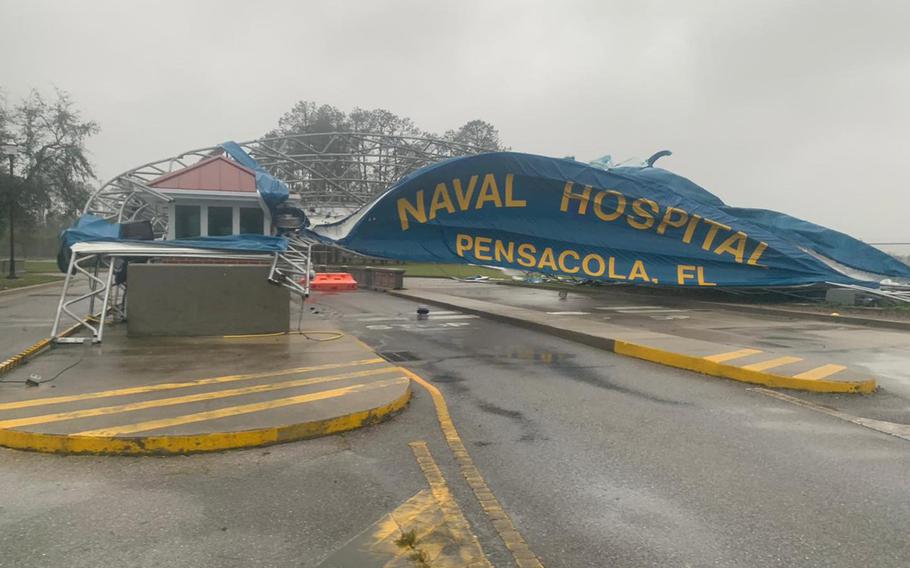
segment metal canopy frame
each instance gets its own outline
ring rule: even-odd
[[[376,198],[402,177],[419,168],[444,159],[489,151],[490,150],[443,139],[382,133],[350,132],[298,134],[239,142],[240,147],[274,176],[286,184],[310,217],[326,220],[346,216]],[[102,341],[105,321],[125,319],[127,314],[127,284],[115,282],[116,265],[128,258],[163,258],[174,257],[234,260],[255,258],[271,261],[268,279],[274,284],[283,286],[306,298],[309,292],[312,241],[295,233],[288,235],[288,250],[280,253],[255,255],[225,251],[180,249],[153,244],[124,247],[114,243],[82,243],[74,246],[52,332],[53,339],[58,343]],[[153,180],[224,152],[219,145],[187,151],[175,156],[147,163],[119,174],[93,193],[83,209],[83,214],[92,214],[116,223],[148,221],[156,238],[165,238],[168,233],[168,205],[174,199],[149,186]],[[61,337],[68,319],[82,325],[90,332],[90,337]],[[71,287],[80,280],[88,281],[89,291],[74,298],[67,298]]]

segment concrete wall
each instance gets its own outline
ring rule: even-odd
[[[130,336],[164,335],[169,336],[204,336],[286,332],[289,328],[290,305],[288,289],[267,283],[268,266],[240,265],[135,264],[130,264],[128,274],[128,332]]]

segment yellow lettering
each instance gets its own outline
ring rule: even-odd
[[[571,256],[576,262],[580,260],[580,255],[576,252],[572,250],[565,250],[558,256],[558,262],[560,270],[565,273],[572,274],[576,273],[580,270],[577,266],[571,269],[567,266],[565,262],[567,257]]]
[[[470,250],[473,246],[473,239],[471,236],[459,233],[456,238],[456,255],[463,257],[466,250]]]
[[[556,264],[554,254],[552,248],[546,247],[543,251],[537,268],[542,268],[547,267],[554,271],[558,270]]]
[[[408,230],[409,224],[407,214],[410,214],[418,223],[425,223],[427,219],[426,217],[424,201],[424,191],[419,189],[416,193],[416,206],[411,204],[406,198],[398,198],[397,203],[398,215],[400,220],[402,231]]]
[[[612,279],[625,280],[626,276],[615,272],[615,257],[610,256],[609,260],[608,273],[608,277]]]
[[[514,175],[510,173],[506,175],[505,196],[506,207],[524,207],[528,204],[526,200],[517,200],[513,198],[513,181]]]
[[[740,231],[730,236],[713,251],[719,255],[725,252],[729,253],[734,256],[736,262],[742,264],[747,242],[747,234]]]
[[[444,209],[449,213],[455,213],[455,209],[448,194],[447,186],[443,183],[439,183],[436,187],[430,206],[428,218],[431,219],[436,219],[436,212],[440,209]]]
[[[626,203],[625,196],[620,192],[613,190],[606,190],[604,191],[598,192],[594,199],[594,203],[593,210],[595,214],[600,220],[607,221],[612,221],[617,219],[624,214]],[[614,212],[608,214],[603,211],[602,206],[603,199],[607,194],[611,194],[616,197],[617,203]]]
[[[685,285],[687,280],[692,280],[696,278],[695,274],[692,273],[696,270],[696,267],[692,265],[677,265],[677,280],[679,285]]]
[[[489,254],[491,251],[492,238],[488,237],[478,237],[480,236],[474,238],[474,254],[477,259],[482,260],[493,260]]]
[[[467,190],[463,190],[460,178],[452,180],[459,208],[463,211],[467,211],[469,208],[471,198],[475,190],[478,179],[478,175],[475,175],[470,178],[468,185]]]
[[[664,234],[668,226],[679,228],[683,226],[689,219],[687,212],[681,209],[673,207],[668,207],[666,210],[661,222],[656,230],[657,234]],[[680,215],[677,219],[673,219],[673,214],[675,213]]]
[[[568,212],[568,205],[570,200],[578,200],[579,202],[578,214],[583,216],[586,212],[590,196],[592,190],[591,186],[585,186],[584,190],[579,195],[571,191],[575,183],[569,181],[565,183],[560,209],[561,212]]]
[[[692,215],[690,218],[683,237],[682,242],[686,244],[690,244],[699,221],[701,217],[697,215]]]
[[[627,217],[628,224],[634,228],[641,230],[646,230],[653,226],[655,220],[651,213],[643,209],[642,206],[644,204],[648,205],[652,210],[655,215],[659,212],[659,206],[652,200],[645,198],[641,198],[634,201],[632,205],[633,210],[645,220],[639,221],[631,216]]]
[[[502,202],[499,194],[499,190],[494,176],[491,174],[486,174],[484,177],[483,183],[474,209],[481,209],[486,202],[492,202],[498,208],[502,208]]]
[[[518,248],[518,256],[519,254],[518,264],[522,266],[530,268],[535,266],[536,260],[533,255],[536,253],[536,248],[534,245],[527,243],[523,243]]]
[[[595,253],[592,253],[585,256],[582,262],[582,268],[585,273],[593,277],[599,277],[603,275],[606,269],[604,259],[599,255]],[[595,271],[590,270],[590,260],[596,260],[599,265],[599,270]]]
[[[725,225],[705,218],[703,221],[711,226],[706,235],[702,246],[703,250],[710,250],[713,244],[714,239],[719,229],[731,230],[731,227]]]
[[[698,284],[700,286],[716,286],[716,283],[706,282],[704,278],[704,267],[700,266],[698,268],[697,266]]]
[[[635,260],[632,267],[629,277],[629,281],[638,278],[646,282],[650,282],[650,279],[641,260]]]
[[[511,263],[514,262],[514,242],[510,241],[508,242],[508,246],[507,250],[502,240],[496,240],[495,243],[494,252],[496,261],[500,261],[504,259]]]
[[[764,242],[759,242],[755,249],[751,255],[747,262],[748,265],[759,266],[758,262],[768,245]]]

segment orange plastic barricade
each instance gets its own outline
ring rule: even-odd
[[[357,283],[350,273],[317,273],[311,283],[310,289],[314,291],[332,291],[357,290]],[[301,284],[305,283],[306,279],[302,279]]]

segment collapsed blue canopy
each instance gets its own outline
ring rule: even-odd
[[[729,207],[716,196],[687,179],[657,167],[622,167],[603,169],[572,160],[508,152],[499,152],[452,159],[426,167],[405,177],[375,202],[341,222],[315,227],[314,232],[345,247],[367,255],[431,262],[464,262],[591,279],[674,286],[789,286],[824,282],[875,285],[884,277],[910,279],[910,267],[848,235],[773,211]]]
[[[285,202],[289,196],[289,191],[286,185],[274,177],[262,167],[235,142],[229,141],[220,145],[235,161],[255,172],[255,180],[258,193],[260,197],[270,210],[274,211],[277,206]]]
[[[167,247],[183,247],[239,253],[273,253],[286,251],[288,246],[286,238],[251,234],[224,236],[197,237],[171,240],[155,240],[157,241],[121,238],[121,225],[91,214],[87,214],[80,217],[73,226],[60,233],[61,246],[57,261],[59,269],[64,273],[68,268],[71,247],[78,242],[130,242]]]

